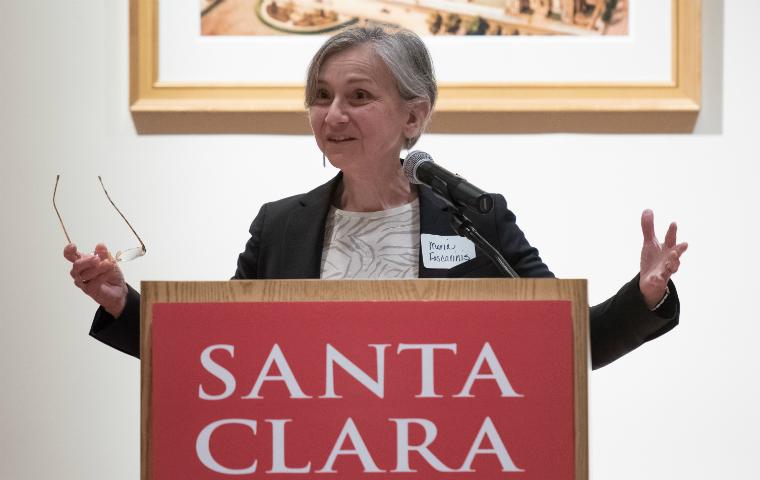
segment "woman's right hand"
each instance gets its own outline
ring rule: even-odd
[[[79,252],[74,244],[70,244],[65,247],[63,252],[66,259],[72,262],[72,268],[70,273],[76,286],[78,287],[99,304],[110,314],[116,318],[120,316],[125,307],[128,290],[123,274],[117,263],[113,258],[104,244],[97,244],[94,254],[83,254]]]

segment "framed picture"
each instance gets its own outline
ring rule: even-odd
[[[199,0],[130,0],[130,108],[139,133],[305,133],[309,131],[303,100],[304,76],[310,58],[329,35],[346,26],[378,22],[410,28],[422,36],[433,56],[440,94],[430,131],[447,133],[546,132],[687,132],[693,129],[700,107],[701,50],[700,45],[701,0]]]

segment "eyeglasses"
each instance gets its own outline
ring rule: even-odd
[[[138,247],[117,251],[114,257],[115,262],[125,262],[133,260],[144,255],[147,250],[142,240],[124,215],[115,204],[108,193],[103,183],[101,176],[98,176],[98,179],[108,200],[126,223],[141,245]],[[56,205],[56,196],[60,175],[57,175],[53,195],[53,205],[65,235],[68,242],[72,243],[63,221]]]

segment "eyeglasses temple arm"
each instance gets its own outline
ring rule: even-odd
[[[146,248],[144,243],[130,223],[126,218],[122,212],[120,211],[111,198],[104,185],[101,176],[97,176],[103,189],[103,190],[109,201],[115,209],[123,219],[140,243],[143,252],[146,252]]]
[[[69,236],[60,214],[57,208],[55,198],[56,200],[57,187],[59,182],[60,174],[56,175],[56,180],[53,195],[53,206],[65,235],[68,242],[70,244],[72,243]]]

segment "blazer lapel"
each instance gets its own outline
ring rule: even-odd
[[[303,195],[300,201],[300,205],[288,216],[288,221],[282,241],[282,251],[286,253],[280,271],[283,278],[320,278],[321,258],[324,240],[325,219],[330,207],[334,192],[342,177],[340,173],[330,181]]]
[[[430,188],[424,185],[418,185],[418,190],[420,210],[420,234],[429,234],[445,236],[457,235],[450,226],[448,208],[446,204],[436,196]],[[419,262],[419,278],[444,278],[448,277],[448,269],[429,269],[425,267],[422,255],[422,241],[420,241]]]
[[[420,203],[420,233],[444,236],[456,236],[457,234],[450,225],[450,217],[447,205],[435,195],[429,187],[420,184],[418,188]],[[422,248],[422,242],[420,242],[419,263],[419,278],[448,278],[473,277],[487,277],[498,276],[498,271],[494,270],[489,259],[478,249],[475,258],[449,269],[430,269],[424,267]],[[484,218],[476,218],[475,213],[469,216],[476,225],[481,234],[489,238],[495,238],[495,232],[491,231],[489,222],[483,222]]]

